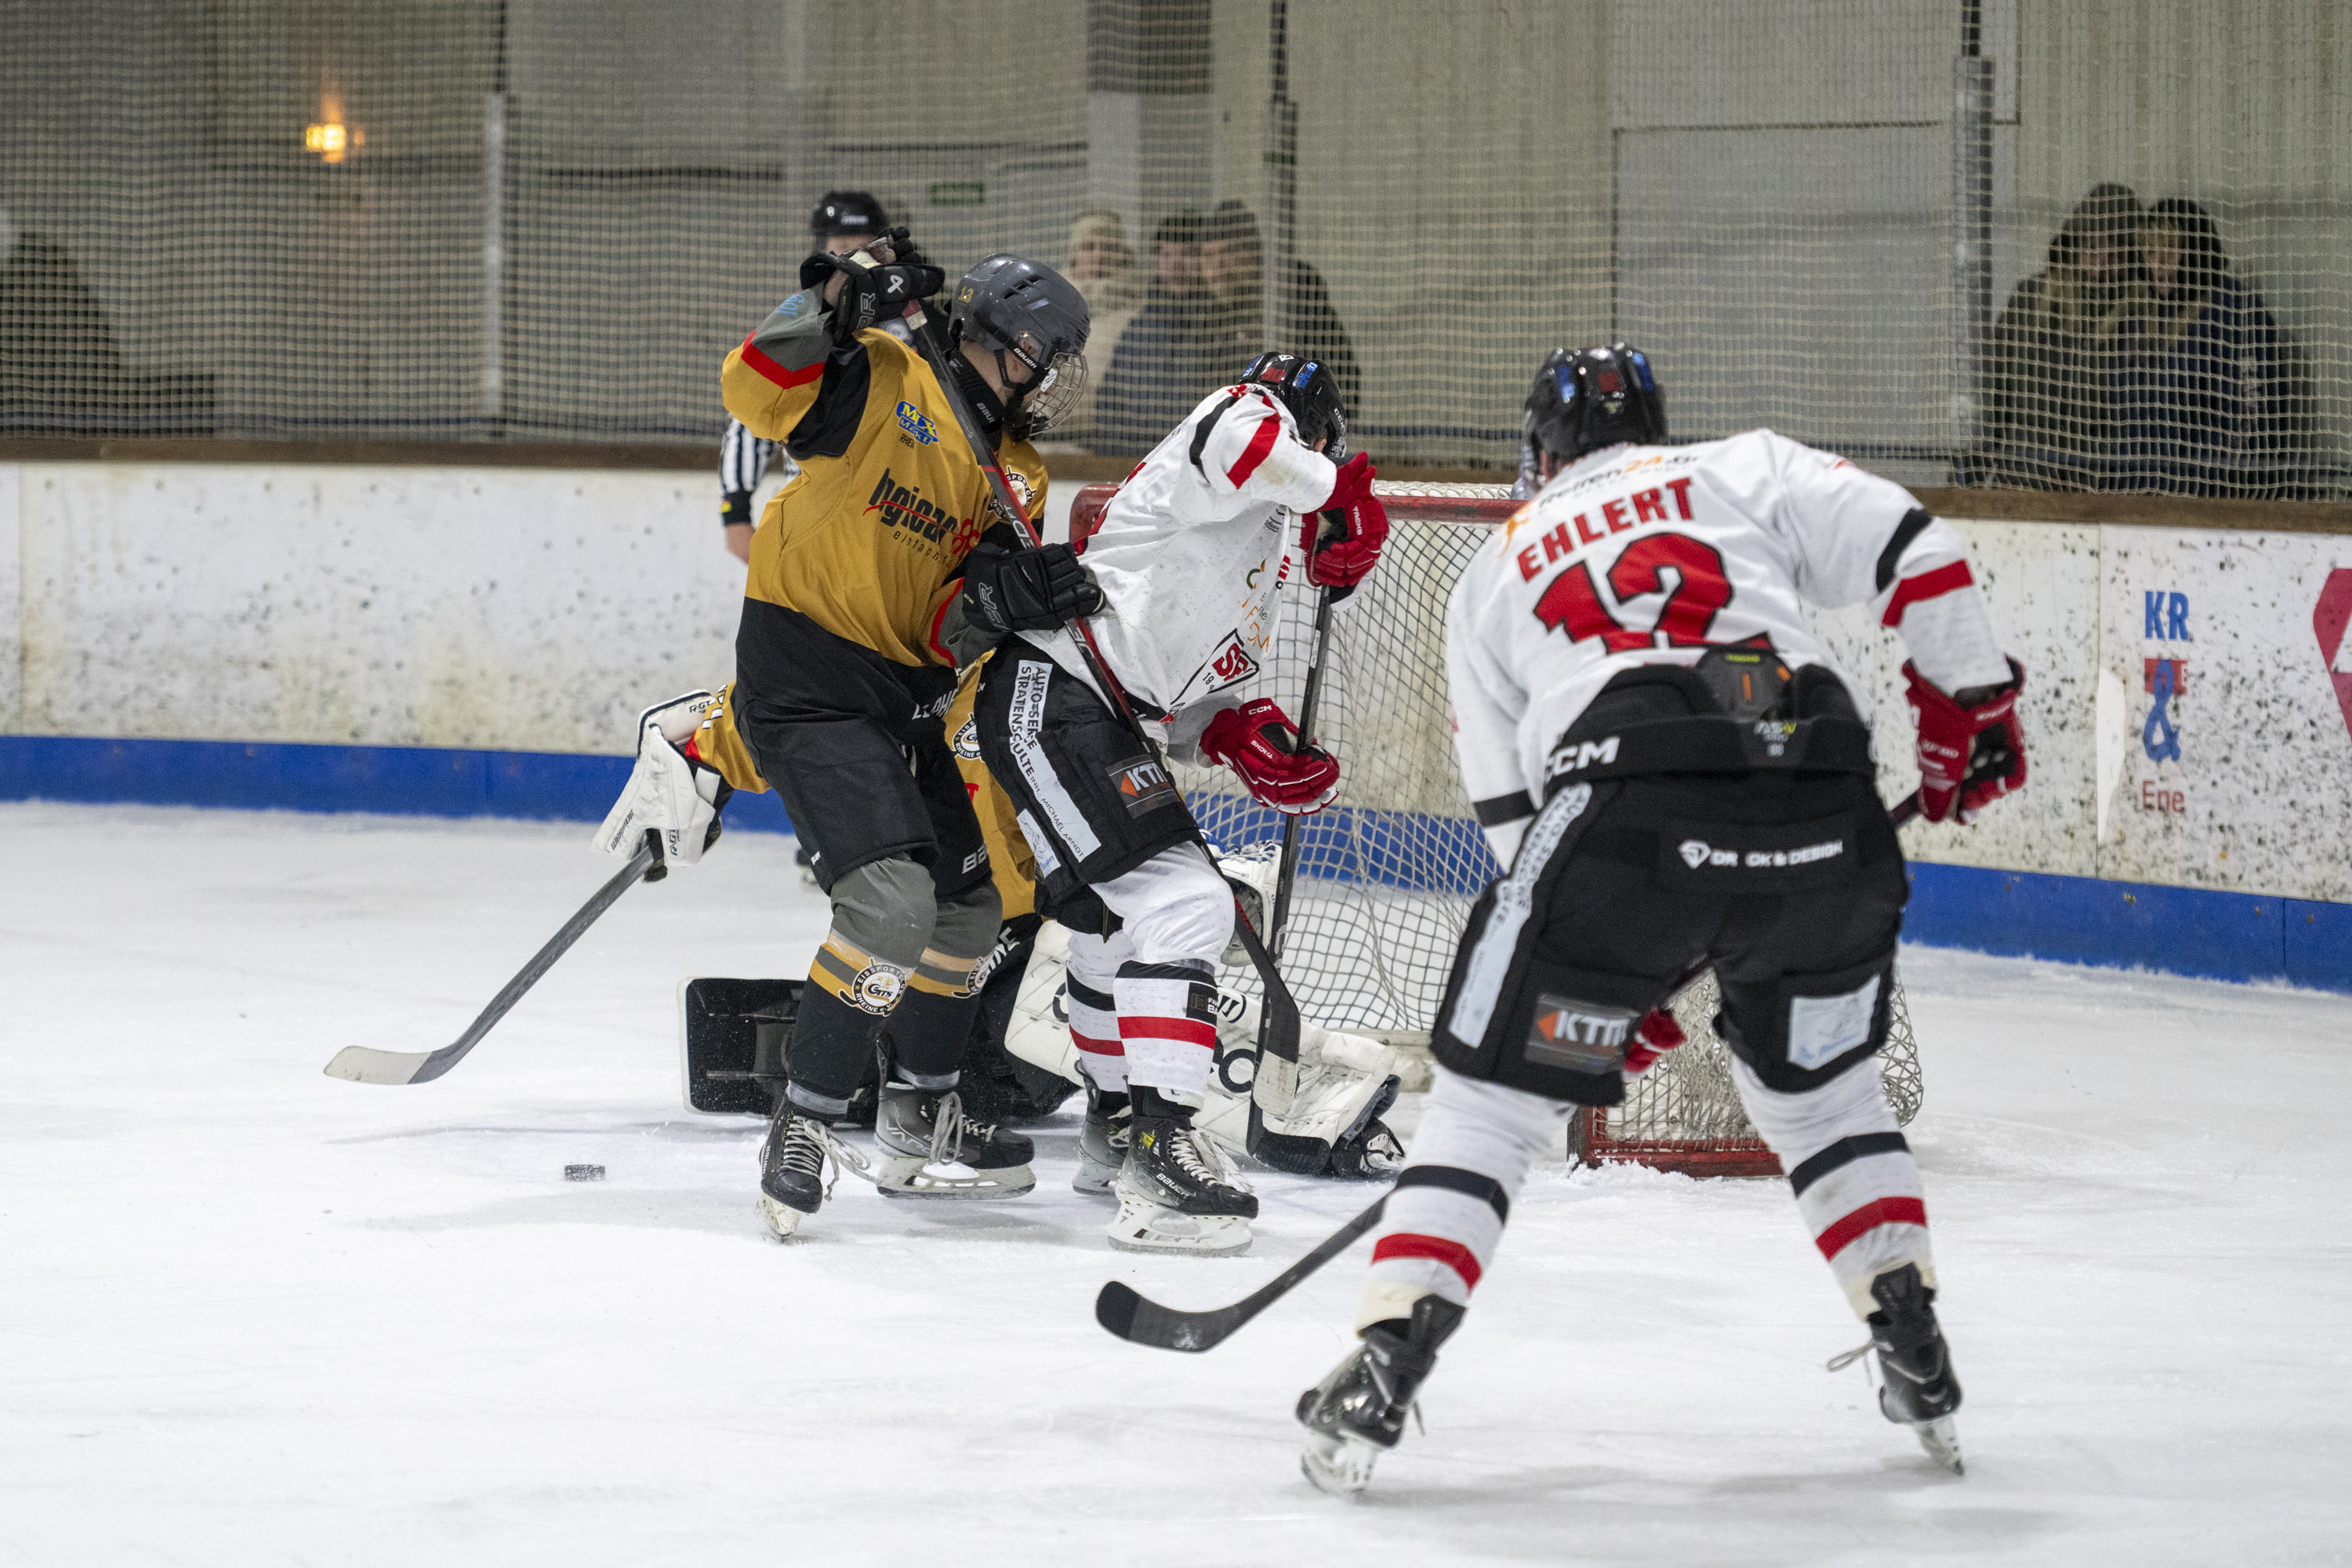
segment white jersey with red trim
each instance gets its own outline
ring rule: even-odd
[[[1762,429],[1685,447],[1616,445],[1588,455],[1556,476],[1475,554],[1449,601],[1446,645],[1460,768],[1474,803],[1542,796],[1546,755],[1601,688],[1618,672],[1639,664],[1696,664],[1706,647],[1766,637],[1790,666],[1837,666],[1803,620],[1802,604],[1835,608],[1867,602],[1883,624],[1900,632],[1920,672],[1945,691],[2006,682],[2011,677],[1957,530],[1930,517],[1908,491],[1837,458]],[[1506,860],[1518,836],[1516,824],[1490,835]],[[1866,690],[1839,669],[1864,720],[1870,715]]]
[[[1298,571],[1298,516],[1329,497],[1338,477],[1334,464],[1298,440],[1293,416],[1264,388],[1236,385],[1213,393],[1133,470],[1108,505],[1082,557],[1106,595],[1107,607],[1087,623],[1113,676],[1129,695],[1168,714],[1193,707],[1255,675],[1270,653],[1276,623],[1276,592]],[[1082,679],[1085,667],[1065,633],[1032,634],[1032,640]],[[1192,717],[1205,721],[1218,706],[1213,703]]]

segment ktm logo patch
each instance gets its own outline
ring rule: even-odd
[[[1174,785],[1162,765],[1153,757],[1140,756],[1112,764],[1108,774],[1130,816],[1139,816],[1180,799]]]

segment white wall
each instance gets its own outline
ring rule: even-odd
[[[294,465],[39,463],[0,466],[0,732],[625,753],[635,713],[654,700],[731,679],[743,572],[720,543],[716,473]],[[1066,531],[1068,487],[1057,487],[1055,518]]]
[[[0,466],[0,731],[625,753],[635,712],[650,701],[730,679],[742,571],[720,547],[714,476],[589,470],[62,463]],[[2026,665],[2031,784],[1969,831],[1914,826],[1906,843],[1921,858],[2352,902],[2352,734],[2314,617],[2324,591],[2352,602],[2352,536],[1962,521],[2006,645]],[[1916,785],[1898,642],[1857,612],[1822,617],[1822,633],[1874,694],[1888,799]],[[2179,757],[2151,756],[2147,660],[2185,659],[2186,688],[2166,703]],[[1073,485],[1057,485],[1048,531],[1064,538]],[[2147,595],[2159,595],[2158,636],[2147,634]],[[2352,637],[2333,658],[2352,689]]]

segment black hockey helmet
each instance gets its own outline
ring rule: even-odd
[[[1339,391],[1329,370],[1318,361],[1286,353],[1266,353],[1253,360],[1239,378],[1241,384],[1266,386],[1293,413],[1300,440],[1311,447],[1318,438],[1329,440],[1324,455],[1336,463],[1344,459],[1347,452],[1347,428]]]
[[[1647,356],[1621,342],[1552,352],[1539,370],[1526,403],[1526,433],[1531,446],[1564,464],[1598,448],[1621,442],[1656,444],[1667,437],[1667,421]]]
[[[1023,416],[1023,434],[1041,433],[1071,410],[1086,385],[1087,365],[1084,352],[1090,329],[1089,307],[1077,289],[1055,269],[1010,253],[998,253],[978,262],[957,285],[950,319],[950,342],[995,354],[999,375],[1008,388],[1007,420]],[[1030,369],[1027,380],[1016,387],[1005,359],[1008,354]]]
[[[811,235],[817,239],[846,235],[868,240],[891,226],[886,209],[871,194],[858,191],[835,191],[826,193],[811,211],[809,224]]]

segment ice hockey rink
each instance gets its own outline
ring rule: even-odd
[[[1038,1192],[1008,1204],[891,1204],[848,1180],[800,1241],[771,1241],[752,1209],[758,1126],[680,1110],[675,989],[685,975],[796,973],[825,924],[780,837],[740,834],[662,885],[633,890],[460,1068],[433,1085],[370,1089],[319,1070],[346,1043],[418,1050],[446,1043],[610,869],[580,826],[29,804],[0,806],[10,854],[0,1201],[0,1558],[12,1563],[2342,1563],[2352,1163],[2344,1140],[2352,998],[1913,950],[1904,959],[1928,1094],[1910,1136],[1927,1176],[1969,1473],[1944,1474],[1871,1407],[1863,1373],[1822,1364],[1863,1339],[1777,1183],[1539,1170],[1411,1432],[1360,1502],[1324,1498],[1298,1477],[1291,1404],[1346,1343],[1364,1254],[1351,1253],[1213,1353],[1185,1357],[1118,1343],[1092,1322],[1093,1292],[1111,1277],[1186,1308],[1244,1294],[1371,1199],[1370,1189],[1265,1175],[1256,1251],[1242,1260],[1134,1259],[1104,1246],[1105,1207],[1069,1193],[1076,1115],[1041,1129]],[[607,1180],[567,1184],[563,1165],[593,1162]]]

